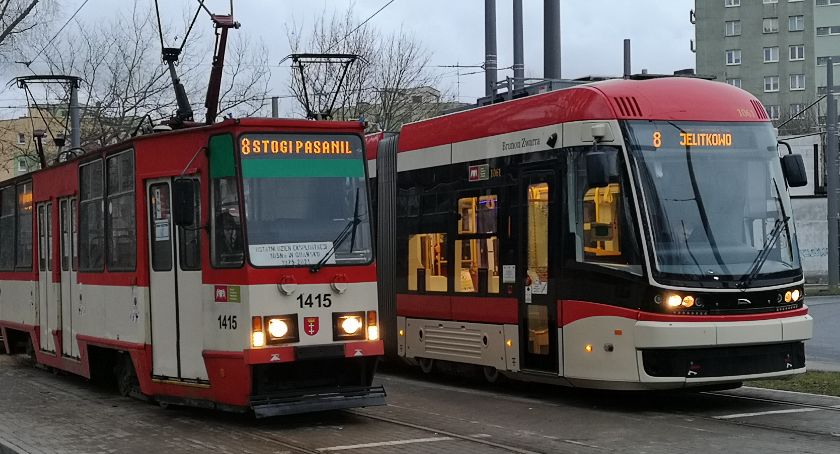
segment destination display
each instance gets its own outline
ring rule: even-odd
[[[350,135],[300,134],[246,134],[239,137],[240,153],[243,158],[265,158],[269,157],[284,158],[330,158],[351,157],[356,153],[361,151],[361,141],[359,137]]]
[[[679,145],[683,147],[729,148],[733,146],[733,134],[729,132],[689,132],[681,131],[674,136],[674,140],[678,140]],[[652,145],[658,150],[663,144],[663,136],[662,132],[657,130],[653,132],[652,139]]]
[[[276,244],[264,244],[250,245],[249,249],[251,261],[255,266],[306,266],[318,263],[323,257],[329,253],[333,246],[333,242],[325,242],[288,243]],[[332,254],[326,263],[331,264],[335,264],[335,256]]]

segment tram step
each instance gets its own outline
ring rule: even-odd
[[[301,390],[278,394],[273,394],[266,396],[255,396],[251,398],[251,405],[257,418],[260,418],[309,412],[384,405],[386,394],[383,386],[362,386],[349,388],[332,388]]]

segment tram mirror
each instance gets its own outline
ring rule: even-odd
[[[589,187],[603,187],[608,186],[610,179],[609,164],[606,153],[593,150],[586,155],[587,182]]]
[[[802,156],[797,154],[782,155],[781,162],[784,175],[790,187],[799,187],[806,186],[808,183],[804,162]]]
[[[193,180],[184,178],[176,179],[173,183],[173,217],[176,225],[184,227],[194,225],[195,221],[195,185]]]

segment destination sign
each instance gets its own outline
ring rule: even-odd
[[[286,158],[330,158],[351,157],[357,152],[361,153],[361,140],[356,136],[345,134],[336,134],[332,135],[322,134],[245,134],[240,137],[240,156],[252,158],[256,157],[265,158],[269,157]]]
[[[726,132],[679,132],[679,145],[685,147],[727,148],[733,147],[733,137],[732,133]],[[658,149],[662,146],[663,136],[660,131],[654,131],[652,138],[652,143],[654,147]]]

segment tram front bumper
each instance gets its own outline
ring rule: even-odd
[[[386,394],[383,386],[362,386],[358,387],[309,389],[261,396],[255,396],[251,398],[251,406],[257,418],[261,418],[310,412],[335,410],[362,407],[384,405]]]
[[[686,386],[733,382],[761,378],[789,375],[805,371],[804,341],[812,337],[813,319],[809,314],[798,316],[764,320],[721,322],[663,322],[641,321],[636,323],[635,338],[638,355],[640,381],[650,383],[683,382]]]

